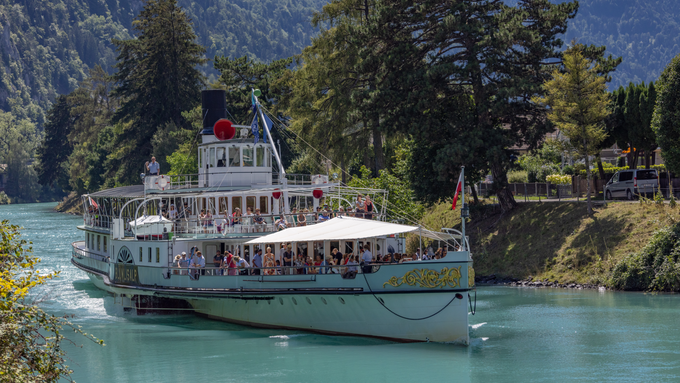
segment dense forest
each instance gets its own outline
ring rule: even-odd
[[[117,83],[106,75],[115,75],[120,58],[114,41],[126,41],[139,37],[132,23],[144,8],[144,0],[0,0],[0,54],[0,110],[9,114],[5,117],[6,143],[0,143],[0,163],[23,168],[6,171],[5,181],[13,174],[29,174],[28,179],[36,179],[38,172],[31,165],[37,157],[38,141],[43,140],[47,114],[59,95],[68,95],[69,113],[78,116],[95,113],[95,118],[110,126],[103,133],[126,127],[110,119],[121,100],[107,97]],[[375,1],[339,1],[331,4],[324,15],[313,22],[313,14],[327,4],[329,0],[210,0],[199,2],[177,0],[178,4],[191,22],[196,44],[203,47],[201,64],[196,67],[205,77],[204,86],[219,86],[229,90],[270,83],[269,78],[278,78],[283,72],[273,75],[293,62],[291,58],[312,45],[312,38],[324,27],[340,20],[336,4],[351,3],[355,9]],[[610,90],[633,83],[654,81],[673,56],[680,52],[680,13],[673,0],[640,1],[581,0],[575,16],[566,19],[567,28],[556,35],[566,43],[575,39],[581,44],[606,47],[604,54],[624,59],[611,73]],[[358,175],[361,164],[367,165],[376,177],[382,168],[393,168],[403,140],[412,133],[404,131],[380,143],[386,127],[373,124],[386,119],[371,114],[365,121],[349,121],[357,126],[351,136],[342,135],[332,138],[350,143],[351,151],[337,149],[344,155],[335,159]],[[103,162],[111,153],[110,140],[104,140],[94,148],[73,132],[68,145],[74,145],[72,159],[77,163],[100,158]],[[158,134],[152,147],[177,147],[185,138],[172,131],[176,128],[188,132],[191,116],[174,118],[176,124],[186,126],[169,126]],[[26,201],[58,195],[59,188],[52,183],[48,190],[16,183],[6,191],[31,190],[16,201]],[[97,169],[90,169],[93,175],[88,181],[83,169],[72,167],[68,171],[81,174],[67,189],[81,191],[103,185]],[[294,171],[311,171],[318,159],[302,156],[293,165]],[[229,99],[234,113],[247,112],[247,100],[239,93]],[[306,112],[282,99],[281,110],[299,117]],[[344,53],[331,60],[331,64],[343,61],[348,67],[358,63]],[[100,108],[83,112],[88,99],[108,102]],[[298,56],[297,66],[313,59],[318,50]],[[380,147],[369,152],[356,145],[371,141]],[[28,124],[34,126],[32,135],[19,134]],[[267,87],[264,92],[270,91],[275,98],[281,90]],[[527,1],[507,0],[506,4],[516,6]],[[348,101],[373,99],[366,94]],[[522,131],[523,137],[533,143],[534,139]],[[117,184],[122,178],[108,174]],[[334,119],[330,123],[343,124],[342,119]],[[275,64],[257,68],[256,63]],[[107,98],[98,98],[102,88]],[[242,73],[252,77],[243,82]],[[415,147],[426,152],[429,146]],[[418,158],[430,158],[421,152]],[[173,153],[162,153],[163,158]],[[563,0],[550,0],[562,4]]]

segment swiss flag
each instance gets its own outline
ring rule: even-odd
[[[91,207],[92,206],[96,209],[98,209],[98,204],[90,197],[88,197]],[[454,203],[455,205],[455,202]]]
[[[463,183],[463,172],[461,172],[458,182],[455,194],[453,198],[452,209],[453,210],[455,210],[459,194],[461,192]]]

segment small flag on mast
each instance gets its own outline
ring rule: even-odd
[[[459,194],[460,193],[462,189],[463,179],[463,172],[461,172],[458,182],[455,194],[453,198],[452,209],[453,210],[455,210]]]
[[[97,203],[90,197],[88,197],[90,204],[90,205],[96,209],[98,209],[99,208]]]

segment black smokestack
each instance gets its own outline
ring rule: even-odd
[[[227,114],[226,105],[226,90],[203,90],[201,94],[202,100],[202,107],[203,129],[202,134],[207,135],[212,135],[215,122],[222,118],[226,118]]]

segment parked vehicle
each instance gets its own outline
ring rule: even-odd
[[[614,175],[605,186],[605,193],[606,199],[620,198],[624,198],[631,200],[640,195],[653,196],[659,189],[658,172],[653,169],[634,169],[630,170],[621,170]]]

